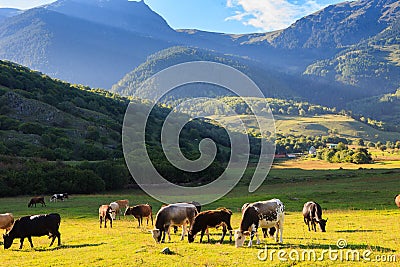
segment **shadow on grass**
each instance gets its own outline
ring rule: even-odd
[[[299,244],[294,244],[286,243],[286,244],[262,244],[254,246],[260,249],[264,249],[266,245],[267,245],[268,249],[278,249],[276,250],[285,249],[299,249],[306,250],[315,249],[334,250],[339,249],[336,244],[309,244],[305,245]],[[341,249],[346,250],[369,250],[379,252],[395,252],[396,250],[389,248],[379,246],[375,246],[364,244],[349,244],[345,247]]]
[[[54,251],[62,249],[68,249],[72,248],[72,249],[76,248],[93,247],[100,246],[106,244],[106,243],[102,242],[104,243],[90,244],[84,244],[68,245],[64,245],[53,247],[35,247],[31,249],[29,245],[29,250],[26,246],[25,248],[26,244],[22,249],[11,249],[12,251],[29,252],[33,250],[39,252]]]
[[[334,232],[343,233],[350,233],[365,232],[382,232],[382,230],[338,230]]]

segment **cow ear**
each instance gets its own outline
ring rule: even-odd
[[[242,233],[246,236],[249,236],[250,234],[250,232],[249,231],[245,231]]]
[[[326,221],[327,223],[328,219],[327,217]]]

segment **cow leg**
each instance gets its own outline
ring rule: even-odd
[[[254,236],[255,232],[253,231],[251,231],[250,235],[250,239],[248,245],[248,247],[251,247],[252,245],[252,240]]]
[[[24,237],[23,237],[21,238],[20,239],[20,245],[19,249],[22,249],[24,241]]]
[[[170,232],[170,225],[168,225],[167,228],[166,232],[168,233],[168,241],[170,242],[171,241]],[[164,235],[164,239],[162,240],[165,240],[165,233]]]
[[[255,232],[256,237],[256,241],[257,239],[256,244],[259,245],[260,243],[260,239],[259,238],[258,231]]]
[[[112,228],[112,222],[113,222],[112,218],[110,218],[110,228]]]
[[[220,242],[222,244],[227,231],[227,229],[225,225],[223,225],[223,229],[222,230],[223,232]]]
[[[279,236],[279,243],[283,243],[283,222],[281,221],[277,224],[276,235],[276,242],[278,242],[278,234]]]
[[[208,243],[210,243],[210,238],[209,229],[207,226],[206,231],[208,239]]]
[[[100,224],[100,228],[102,228],[102,216],[100,216],[99,219]]]
[[[202,239],[206,230],[207,229],[202,229],[201,232],[200,239],[200,243],[202,243]],[[209,242],[210,242],[209,238],[208,241]]]
[[[32,236],[28,236],[27,238],[31,246],[32,249],[33,247],[33,245],[31,237]]]
[[[232,232],[233,230],[231,226],[229,221],[228,220],[227,226],[228,232],[229,230],[230,238],[230,242],[232,242]]]
[[[188,225],[184,224],[182,226],[182,235],[180,240],[182,240],[180,241],[184,240],[185,233],[186,233],[187,226]]]

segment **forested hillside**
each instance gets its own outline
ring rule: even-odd
[[[123,161],[121,138],[122,122],[129,100],[106,91],[63,82],[11,62],[0,61],[0,151],[2,166],[0,173],[0,195],[25,194],[30,186],[38,193],[50,192],[59,188],[72,192],[92,192],[123,187],[132,181]],[[203,138],[210,138],[216,141],[219,150],[216,161],[207,169],[197,175],[181,172],[166,161],[160,143],[160,132],[164,118],[169,114],[170,110],[157,105],[149,117],[146,133],[146,139],[151,156],[157,169],[167,177],[176,182],[210,181],[222,170],[222,166],[229,158],[229,144],[226,140],[225,131],[214,125],[196,120],[186,125],[181,134],[182,153],[190,158],[197,158],[200,154],[197,143]],[[137,99],[132,101],[133,105],[148,105],[148,102]],[[82,179],[87,179],[86,186],[78,186]],[[62,162],[81,161],[75,165]],[[98,185],[91,187],[90,181]],[[195,135],[199,140],[193,141]],[[22,186],[26,182],[29,186]]]

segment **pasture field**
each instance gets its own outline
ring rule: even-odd
[[[35,248],[31,249],[26,239],[23,249],[19,250],[19,240],[15,240],[10,250],[0,250],[0,261],[2,266],[294,266],[397,266],[400,259],[400,230],[398,223],[400,216],[400,209],[394,206],[393,198],[400,190],[400,170],[317,170],[311,171],[296,169],[276,169],[271,171],[264,185],[254,193],[248,193],[246,185],[240,185],[220,200],[204,207],[203,210],[224,206],[233,210],[232,225],[234,229],[238,228],[241,216],[239,210],[243,203],[279,197],[285,204],[286,210],[283,238],[283,244],[277,244],[274,240],[261,238],[261,244],[251,247],[235,248],[227,236],[223,245],[216,243],[220,239],[221,231],[215,229],[211,231],[211,244],[199,244],[199,237],[190,245],[186,239],[180,242],[178,234],[171,234],[172,241],[164,244],[156,244],[148,231],[152,225],[138,229],[138,222],[131,217],[114,221],[113,228],[100,229],[98,221],[98,206],[122,198],[129,199],[131,205],[149,202],[153,207],[153,214],[157,212],[161,204],[139,190],[132,190],[93,195],[72,195],[70,199],[63,202],[52,203],[48,202],[50,196],[46,196],[47,207],[27,208],[30,196],[0,199],[0,213],[12,212],[16,218],[24,215],[57,212],[61,214],[62,220],[60,228],[62,243],[61,247],[48,247],[50,240],[46,237],[33,237]],[[324,218],[328,218],[326,233],[308,231],[301,214],[302,205],[309,200],[314,200],[320,203],[324,210]],[[369,261],[357,260],[357,252],[360,256],[367,252]],[[169,247],[173,254],[167,255],[159,253],[164,247]],[[338,240],[347,241],[347,246],[339,250],[337,244]],[[268,257],[264,262],[256,258],[259,253]],[[316,260],[307,256],[312,250],[316,256]],[[278,260],[278,251],[282,257],[285,261]],[[381,259],[387,262],[377,262]]]

